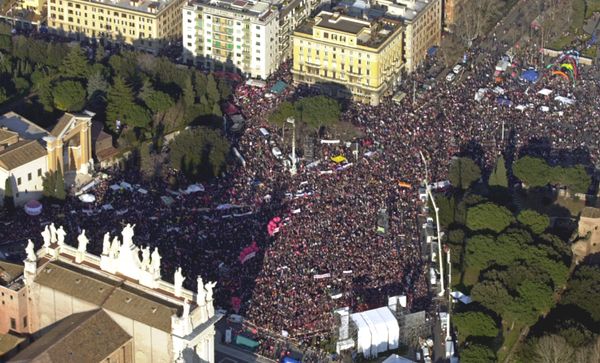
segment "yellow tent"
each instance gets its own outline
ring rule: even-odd
[[[332,161],[339,164],[340,163],[346,162],[347,160],[344,156],[340,155],[339,155],[331,158]]]
[[[561,63],[561,68],[563,68],[567,69],[571,71],[575,70],[574,69],[573,65],[572,65],[568,63],[563,63],[562,65]]]

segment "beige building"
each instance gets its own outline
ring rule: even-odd
[[[578,241],[574,243],[571,247],[576,263],[581,262],[586,256],[600,252],[600,209],[592,207],[584,207],[580,215],[577,234],[578,238]]]
[[[402,19],[406,28],[404,37],[405,41],[404,48],[405,71],[409,73],[413,72],[425,59],[428,51],[431,47],[440,45],[442,32],[442,0],[374,0],[374,3],[384,6],[388,14]]]
[[[399,82],[402,69],[403,39],[404,26],[400,20],[383,16],[372,20],[367,20],[342,14],[338,12],[328,12],[322,11],[312,20],[306,22],[296,29],[293,36],[293,64],[292,71],[294,82],[317,85],[332,96],[341,97],[351,97],[359,101],[377,105],[383,96],[392,93],[394,85]]]
[[[152,52],[156,52],[170,41],[180,41],[182,32],[182,10],[185,0],[48,0],[48,27],[59,34],[83,38],[105,39],[109,41],[132,45],[138,49]]]
[[[43,176],[48,172],[56,171],[59,167],[65,173],[89,174],[93,167],[91,135],[91,115],[66,113],[59,119],[55,127],[49,132],[14,112],[10,112],[0,116],[0,202],[3,198],[6,179],[11,183],[16,204],[23,204],[29,200],[41,197]]]
[[[84,232],[77,237],[77,248],[65,243],[65,233],[62,227],[55,229],[53,224],[43,232],[43,246],[36,252],[30,240],[27,247],[23,273],[14,283],[20,284],[13,290],[23,298],[26,308],[9,309],[4,305],[0,306],[0,316],[6,316],[11,331],[35,334],[35,341],[16,355],[10,362],[38,361],[63,363],[68,362],[214,362],[214,325],[221,317],[213,308],[213,283],[204,284],[201,278],[197,279],[198,292],[193,292],[182,287],[184,279],[180,269],[176,270],[173,285],[161,279],[161,257],[156,247],[151,254],[149,247],[140,250],[133,242],[134,229],[128,224],[121,233],[122,243],[117,235],[113,238],[107,233],[104,238],[102,256],[96,256],[85,251],[89,242]],[[6,322],[2,321],[2,327],[6,330]],[[12,328],[13,318],[16,325]]]

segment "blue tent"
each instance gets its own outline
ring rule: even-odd
[[[510,99],[504,96],[500,96],[498,97],[497,98],[497,103],[500,105],[507,106],[511,106],[512,103]]]
[[[529,82],[533,83],[537,81],[539,78],[539,72],[533,69],[530,69],[525,71],[521,74],[521,78],[526,81]]]
[[[273,85],[273,86],[270,91],[275,94],[279,94],[282,92],[287,88],[287,84],[284,82],[280,80]]]

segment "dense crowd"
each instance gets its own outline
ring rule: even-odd
[[[599,160],[597,85],[592,68],[581,67],[575,84],[541,70],[541,79],[533,85],[509,74],[499,84],[493,73],[501,52],[477,49],[467,56],[475,60],[457,83],[440,82],[413,102],[410,96],[398,105],[386,99],[378,107],[352,103],[341,118],[351,123],[362,136],[356,145],[317,143],[315,160],[300,160],[298,174],[293,177],[271,150],[275,143],[287,153],[290,149],[289,132],[284,143],[280,131],[268,126],[267,115],[284,99],[301,97],[313,91],[288,86],[282,93],[265,95],[278,79],[291,83],[288,61],[262,89],[240,83],[233,97],[247,119],[245,132],[232,140],[246,162],[245,167],[231,165],[227,175],[203,186],[206,191],[190,193],[179,190],[192,183],[171,169],[160,179],[144,179],[136,169],[109,168],[91,191],[97,201],[87,204],[72,197],[63,205],[46,205],[42,216],[12,218],[4,222],[11,227],[0,229],[0,241],[32,238],[40,244],[39,228],[31,228],[32,220],[42,225],[53,221],[65,227],[68,242],[74,244],[79,230],[86,229],[92,252],[99,253],[104,232],[116,235],[126,223],[135,224],[135,243],[160,247],[163,275],[168,280],[179,265],[185,271],[187,287],[194,289],[195,274],[218,282],[216,297],[219,306],[244,316],[255,329],[262,354],[276,356],[287,349],[268,336],[288,336],[304,346],[317,346],[327,341],[333,329],[333,309],[348,306],[354,311],[383,306],[389,296],[407,295],[409,309],[427,308],[428,296],[426,262],[422,261],[418,218],[423,206],[417,190],[426,175],[420,152],[426,157],[429,181],[445,180],[451,156],[464,152],[474,156],[483,168],[493,164],[499,152],[525,150],[555,160],[595,163]],[[377,233],[378,219],[383,208],[390,221],[386,233]],[[255,256],[242,261],[240,253],[255,242],[259,249]],[[494,88],[501,87],[511,106],[499,104]],[[565,105],[553,100],[557,94],[575,100],[575,105]],[[478,88],[490,89],[480,101],[473,99]],[[278,230],[268,233],[267,225],[276,217]],[[272,131],[269,139],[258,131],[262,126]],[[546,87],[554,93],[545,97],[537,92]],[[526,55],[513,61],[526,67]],[[331,157],[342,155],[347,160],[335,163]],[[420,82],[420,72],[413,78]]]

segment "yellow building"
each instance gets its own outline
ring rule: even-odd
[[[169,41],[180,41],[182,32],[182,10],[185,0],[89,0],[48,0],[48,27],[63,35],[68,35],[80,38],[103,38],[113,42],[117,42],[132,45],[138,49],[155,52]]]
[[[321,87],[324,92],[336,97],[351,97],[359,101],[378,105],[383,95],[392,94],[394,85],[399,81],[402,68],[403,40],[403,27],[401,21],[384,17],[373,20],[364,20],[334,12],[321,11],[315,18],[304,23],[293,32],[293,65],[292,72],[295,83],[305,83]]]

